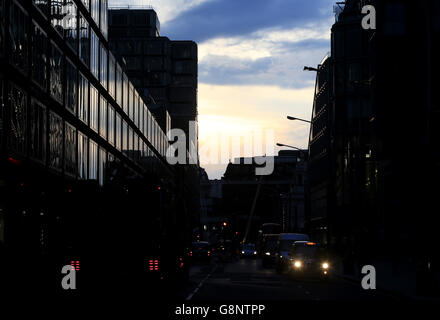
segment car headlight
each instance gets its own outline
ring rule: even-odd
[[[325,263],[322,264],[322,268],[324,269],[328,269],[329,268],[329,264],[325,262]]]
[[[257,253],[257,251],[254,251],[254,255],[258,254]]]
[[[297,268],[300,268],[302,265],[301,261],[298,261],[298,260],[294,262],[294,266]]]
[[[240,252],[243,254],[246,252],[242,251]]]
[[[270,252],[266,252],[265,255],[270,256],[271,255]]]

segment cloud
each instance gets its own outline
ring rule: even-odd
[[[321,60],[325,53],[329,51],[331,18],[319,23],[311,23],[304,27],[285,30],[273,28],[258,31],[246,36],[212,39],[199,45],[199,77],[201,82],[223,85],[227,84],[244,85],[248,84],[265,85],[277,85],[288,88],[300,88],[310,86],[315,80],[315,74],[303,72],[303,67],[307,65],[316,66]]]
[[[184,12],[192,9],[209,0],[162,0],[158,1],[134,0],[109,0],[109,7],[116,6],[120,6],[124,7],[131,6],[135,9],[135,6],[139,6],[152,5],[159,17],[161,24],[167,23],[168,21],[173,19]]]
[[[333,1],[327,0],[273,0],[269,1],[265,0],[211,0],[203,2],[180,14],[163,26],[165,33],[174,39],[181,40],[192,39],[198,42],[202,42],[212,38],[237,36],[249,34],[264,29],[276,27],[287,29],[303,26],[312,21],[317,21],[321,19],[325,19],[331,15],[331,10]]]
[[[226,167],[227,163],[217,164],[211,162],[211,152],[218,152],[220,157],[222,151],[217,149],[219,137],[242,137],[242,139],[258,132],[274,131],[275,140],[273,144],[279,142],[301,147],[307,147],[309,128],[308,124],[288,121],[285,117],[289,114],[308,119],[311,117],[311,103],[314,91],[312,87],[292,90],[280,88],[276,86],[244,86],[211,85],[200,83],[199,88],[199,145],[201,166],[206,168],[210,178],[220,178]],[[262,155],[245,153],[242,140],[243,156]],[[275,147],[276,152],[280,149]],[[226,161],[230,158],[226,156]]]

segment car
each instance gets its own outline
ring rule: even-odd
[[[210,261],[211,257],[211,251],[209,242],[203,241],[195,241],[197,242],[193,242],[189,252],[189,256],[192,261]]]
[[[277,243],[279,236],[279,234],[265,234],[263,236],[261,248],[260,256],[262,260],[262,265],[263,267],[267,267],[273,265],[274,265],[275,261],[276,253]]]
[[[309,241],[309,236],[305,234],[297,233],[280,233],[277,243],[276,258],[275,256],[276,265],[276,269],[277,273],[282,273],[286,270],[288,265],[290,261],[290,251],[292,246],[295,241]]]
[[[240,257],[244,258],[245,257],[251,257],[253,258],[257,256],[257,252],[256,249],[255,244],[247,243],[249,244],[243,244],[241,248],[240,255]]]
[[[328,255],[325,249],[316,243],[308,241],[296,241],[292,246],[290,253],[290,262],[288,268],[288,274],[293,278],[308,276],[327,280],[331,269]]]

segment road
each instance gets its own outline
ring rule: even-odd
[[[315,301],[392,301],[398,298],[377,290],[363,290],[360,284],[355,283],[333,276],[326,282],[310,279],[292,280],[286,275],[277,274],[273,268],[262,268],[260,259],[240,259],[227,263],[223,263],[214,261],[209,264],[197,264],[192,266],[190,270],[190,282],[186,289],[179,295],[184,301],[199,302],[244,301],[267,301],[267,302],[304,300]]]

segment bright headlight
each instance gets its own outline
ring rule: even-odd
[[[258,252],[254,251],[254,255],[258,254],[256,253]]]
[[[265,255],[270,256],[271,255],[270,252],[266,252]]]
[[[296,268],[300,268],[302,265],[301,261],[296,261],[295,260],[294,265]]]
[[[329,264],[327,263],[323,263],[322,266],[323,269],[328,269],[329,268]]]
[[[246,252],[242,251],[240,252],[243,254]]]

